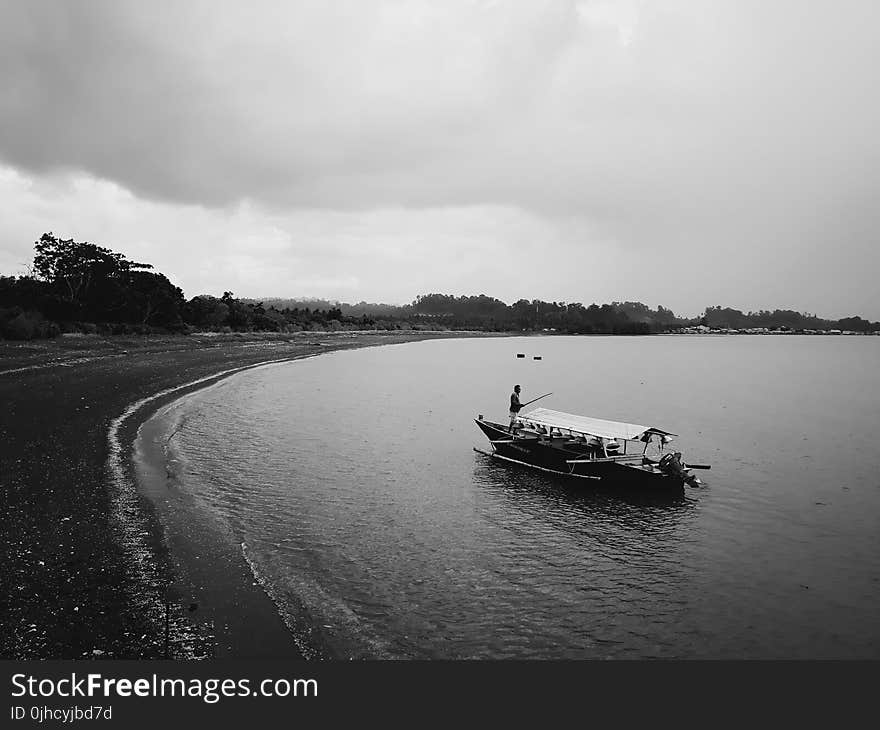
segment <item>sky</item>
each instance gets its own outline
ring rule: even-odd
[[[348,301],[404,303],[429,292],[579,302],[640,301],[691,317],[716,304],[747,310],[787,308],[836,318],[855,314],[880,320],[880,135],[880,54],[876,42],[880,5],[876,0],[522,0],[297,0],[271,2],[78,0],[0,0],[0,274],[24,274],[42,232],[95,243],[152,264],[191,296],[232,291],[240,297],[318,297]]]

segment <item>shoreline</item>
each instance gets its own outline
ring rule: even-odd
[[[0,344],[0,396],[7,407],[0,412],[0,518],[6,527],[0,539],[6,558],[0,569],[0,582],[6,589],[0,597],[0,659],[159,658],[165,657],[165,589],[177,590],[172,580],[173,562],[157,514],[134,486],[134,444],[138,429],[166,404],[239,370],[272,360],[290,360],[331,351],[442,338],[491,337],[491,332],[312,333],[279,336],[80,338],[73,342],[19,345]],[[174,628],[196,648],[189,656],[199,655],[207,640],[186,631],[191,619],[173,619]],[[119,451],[114,453],[111,436],[114,429]],[[114,474],[113,462],[125,468]]]
[[[194,394],[203,392],[234,376],[258,368],[292,362],[317,355],[306,355],[263,365],[259,364],[216,376],[175,393],[138,426],[130,457],[135,494],[149,501],[148,510],[155,519],[167,563],[164,570],[171,582],[164,589],[170,611],[170,658],[193,658],[306,659],[291,628],[285,625],[276,605],[264,589],[247,561],[243,546],[237,542],[229,527],[196,501],[170,467],[167,445],[177,431],[175,413]]]

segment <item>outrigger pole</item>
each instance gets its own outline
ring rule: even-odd
[[[526,406],[552,394],[552,392],[551,392],[549,393],[548,393],[533,399],[525,403],[521,404],[521,408]]]

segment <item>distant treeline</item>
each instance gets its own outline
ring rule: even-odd
[[[628,302],[585,306],[579,303],[561,303],[522,299],[511,305],[486,295],[462,296],[439,294],[419,295],[411,305],[374,304],[363,302],[352,304],[315,300],[263,299],[263,304],[286,310],[291,307],[336,307],[345,318],[382,318],[415,326],[448,329],[463,329],[491,331],[551,330],[584,334],[593,333],[646,334],[677,325],[682,326],[691,320],[678,320],[672,311],[660,307],[655,311],[640,303]]]
[[[821,319],[814,314],[802,313],[791,310],[782,310],[750,312],[746,314],[738,310],[717,306],[707,308],[698,323],[713,329],[744,329],[763,328],[771,330],[805,331],[809,330],[820,331],[840,330],[864,333],[880,331],[880,322],[871,322],[858,316],[847,317],[836,320]]]
[[[639,302],[617,302],[599,305],[522,299],[510,305],[489,296],[419,295],[411,305],[349,304],[320,300],[266,299],[237,299],[228,290],[220,298],[204,294],[186,300],[181,290],[149,264],[130,261],[123,255],[97,245],[63,239],[46,232],[35,244],[35,258],[28,274],[23,276],[0,276],[0,338],[23,340],[55,336],[64,332],[111,334],[146,334],[155,332],[234,331],[295,332],[305,330],[424,329],[428,330],[461,329],[489,331],[551,331],[576,334],[650,334],[703,325],[716,329],[850,330],[860,332],[880,332],[880,324],[853,317],[833,321],[791,311],[749,312],[710,306],[701,318],[683,319],[661,305],[654,310]]]

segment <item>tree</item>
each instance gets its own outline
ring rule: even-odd
[[[70,318],[86,315],[107,318],[108,313],[125,305],[124,298],[120,302],[120,287],[124,284],[123,279],[130,271],[152,269],[151,265],[129,261],[121,254],[90,243],[58,238],[50,232],[42,235],[39,241],[35,242],[35,254],[33,268],[36,277],[50,285],[54,297],[65,306],[63,314]]]
[[[219,327],[225,323],[229,314],[229,308],[226,303],[215,297],[208,295],[199,295],[191,299],[184,307],[184,317],[185,321],[197,327]]]
[[[246,330],[250,328],[252,323],[252,315],[249,307],[240,301],[235,299],[231,291],[226,291],[223,295],[221,301],[228,307],[229,311],[227,318],[228,325],[234,329],[241,330]]]
[[[185,300],[182,291],[174,285],[162,274],[145,271],[127,271],[122,282],[122,294],[125,300],[121,320],[140,324],[164,327],[179,327],[182,323],[181,315]]]

